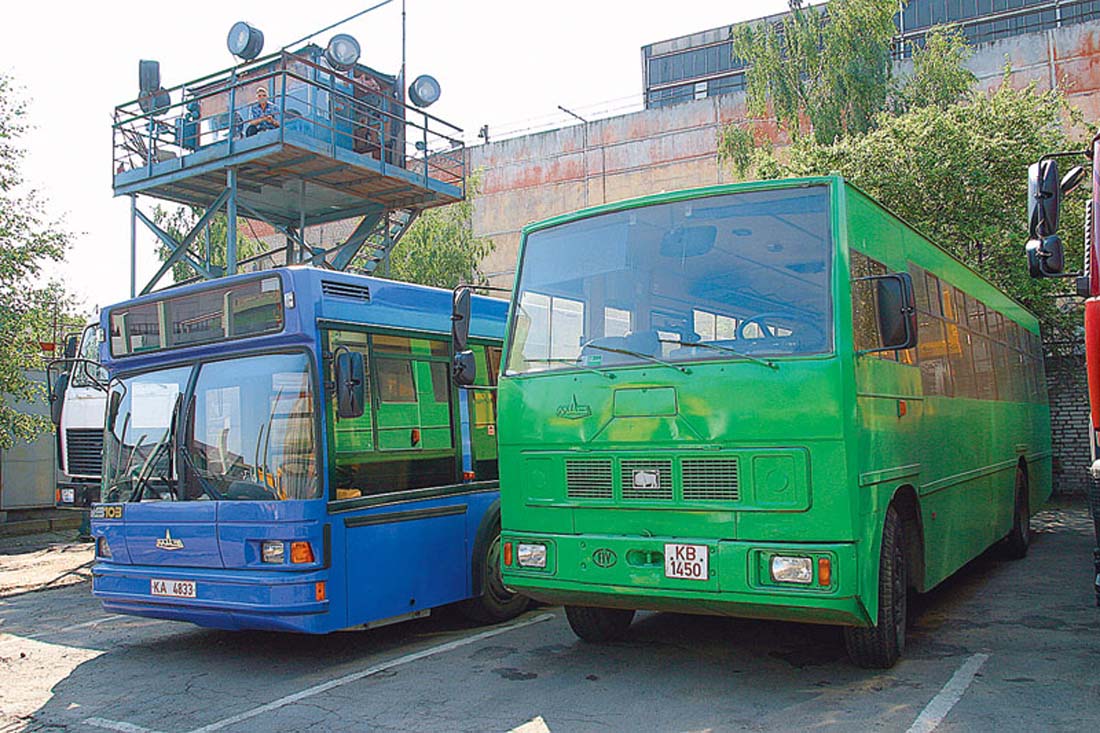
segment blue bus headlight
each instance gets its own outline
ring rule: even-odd
[[[280,564],[285,561],[285,544],[281,541],[264,541],[261,545],[261,551],[262,563]]]
[[[813,562],[811,558],[803,557],[773,556],[770,565],[772,579],[777,582],[789,583],[810,584],[813,580]]]
[[[517,557],[517,564],[522,567],[545,568],[547,564],[547,550],[546,545],[533,543],[522,543],[517,545],[516,555]]]
[[[112,554],[105,536],[101,536],[97,538],[96,545],[96,551],[98,556],[107,559],[112,559]]]

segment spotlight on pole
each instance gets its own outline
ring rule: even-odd
[[[331,38],[325,50],[324,55],[330,66],[341,71],[346,71],[352,68],[360,58],[361,49],[357,40],[349,34],[337,34]]]
[[[239,21],[232,26],[227,37],[227,45],[229,52],[246,62],[256,58],[262,50],[264,43],[264,37],[262,31],[243,21]]]
[[[433,77],[429,75],[420,75],[411,84],[408,91],[410,100],[416,107],[426,108],[440,99],[441,89],[439,82]]]

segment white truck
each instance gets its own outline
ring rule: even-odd
[[[65,359],[55,361],[56,371],[50,369],[50,386],[51,416],[57,428],[57,446],[58,481],[55,499],[57,508],[86,508],[98,501],[102,471],[102,452],[106,399],[106,371],[98,364],[99,324],[93,323],[88,325],[80,336],[74,334],[66,339]]]

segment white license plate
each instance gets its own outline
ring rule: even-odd
[[[676,544],[664,544],[665,577],[694,580],[707,580],[709,576],[708,555],[708,547],[704,545]]]
[[[61,491],[61,498],[63,503],[75,503],[75,490],[71,488],[62,488]]]
[[[196,585],[194,581],[176,580],[151,579],[151,594],[155,596],[159,596],[181,598],[196,598]]]

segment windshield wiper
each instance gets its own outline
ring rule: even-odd
[[[690,374],[691,370],[685,367],[653,356],[642,352],[601,345],[589,342],[581,348],[588,348],[635,357],[665,366],[679,371],[685,374]]]
[[[141,501],[143,497],[146,483],[155,469],[155,461],[163,450],[173,446],[176,433],[175,428],[179,413],[179,409],[182,402],[182,394],[178,394],[170,416],[170,423],[164,435],[154,447],[143,463],[132,488],[130,497],[128,501]],[[168,485],[173,498],[178,498],[175,488],[171,486],[170,476],[171,472],[171,462],[169,453],[168,478],[162,477]]]
[[[615,379],[614,375],[603,371],[599,368],[583,363],[578,359],[558,358],[532,359],[524,359],[524,363],[560,363],[572,365],[595,373],[610,380]]]
[[[699,347],[727,353],[767,367],[777,371],[779,367],[777,363],[771,360],[759,358],[736,350],[725,346],[699,341],[685,341],[681,339],[660,339],[660,343],[665,343],[676,344],[683,347]]]

